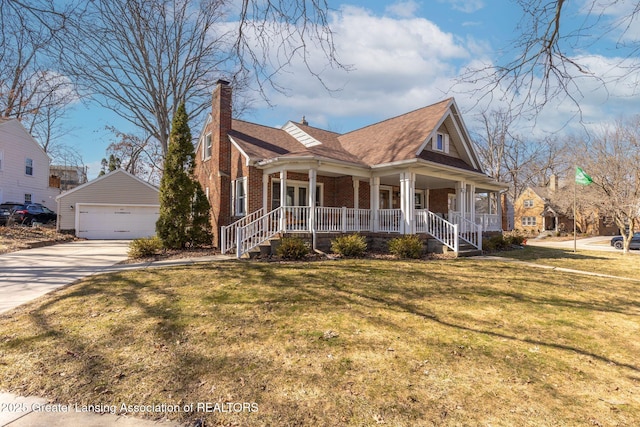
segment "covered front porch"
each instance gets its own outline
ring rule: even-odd
[[[221,249],[223,253],[233,251],[239,256],[279,234],[290,233],[347,233],[360,232],[406,234],[428,234],[457,253],[462,241],[481,249],[483,231],[500,231],[501,222],[498,192],[502,189],[491,185],[483,187],[465,177],[465,172],[453,172],[433,165],[411,168],[389,167],[374,171],[351,168],[314,162],[274,170],[274,165],[263,170],[262,183],[262,208],[221,229]]]

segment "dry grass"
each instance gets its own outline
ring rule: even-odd
[[[616,252],[592,251],[578,250],[575,254],[572,250],[566,249],[560,249],[532,246],[527,246],[522,250],[513,250],[495,254],[496,255],[549,266],[565,268],[615,276],[625,277],[635,279],[640,279],[640,254],[635,250],[625,256],[622,251]]]
[[[42,395],[59,402],[105,404],[186,404],[202,402],[256,402],[260,410],[241,414],[184,412],[169,415],[186,423],[203,418],[208,425],[277,426],[461,425],[524,426],[586,425],[638,425],[640,421],[640,297],[637,284],[529,268],[517,264],[466,259],[420,262],[370,260],[280,264],[231,262],[161,270],[134,271],[93,277],[39,300],[18,311],[0,316],[0,388],[18,393]]]
[[[67,234],[61,234],[56,232],[55,228],[47,227],[46,226],[40,227],[12,226],[8,227],[4,226],[0,226],[0,254],[6,253],[29,248],[36,244],[43,242],[61,242],[73,240],[74,236]]]

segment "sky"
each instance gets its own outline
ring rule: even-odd
[[[312,56],[311,63],[316,70],[321,70],[322,82],[309,74],[301,63],[293,63],[287,71],[276,76],[277,83],[287,88],[286,93],[268,92],[270,104],[257,97],[242,119],[274,127],[283,126],[288,120],[299,121],[304,115],[310,125],[342,133],[431,104],[452,96],[462,111],[466,125],[473,131],[483,107],[501,109],[506,105],[494,97],[490,105],[471,92],[472,84],[455,84],[464,68],[482,63],[494,63],[505,57],[505,49],[517,35],[516,28],[523,12],[514,2],[506,0],[425,0],[391,1],[331,0],[331,24],[339,60],[349,67],[350,71],[326,67],[326,60],[320,52]],[[100,161],[113,137],[104,127],[109,125],[126,131],[131,126],[111,112],[92,104],[75,106],[69,115],[68,122],[73,129],[61,142],[74,147],[82,156],[88,168],[89,179],[95,178],[100,170]],[[637,110],[640,94],[636,93],[634,76],[630,76],[604,90],[592,79],[580,79],[582,123],[592,127]],[[575,104],[557,98],[534,120],[524,116],[521,123],[522,131],[537,135],[562,134],[577,128],[579,124]],[[626,40],[636,41],[640,33],[632,22],[624,38],[614,32],[602,35],[598,41],[573,54],[581,58],[595,70],[616,73],[620,52],[615,48]],[[577,0],[572,3],[563,25],[573,27],[585,21],[584,8],[588,0]],[[626,0],[600,18],[606,20],[624,16],[636,2]],[[193,128],[192,135],[198,135],[201,129]]]

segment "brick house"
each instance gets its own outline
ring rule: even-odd
[[[483,172],[457,106],[453,98],[344,134],[339,134],[310,126],[304,119],[299,123],[289,121],[281,128],[273,128],[232,118],[232,86],[221,79],[214,90],[212,108],[197,143],[195,173],[211,203],[214,240],[224,252],[234,249],[239,255],[277,234],[297,232],[320,233],[360,232],[364,233],[427,234],[457,252],[461,241],[480,247],[483,231],[501,229],[499,192],[506,187],[494,181]],[[481,193],[487,206],[476,215],[476,195]]]
[[[559,188],[557,176],[551,175],[548,187],[527,187],[514,203],[514,229],[531,234],[538,234],[545,231],[558,232],[573,232],[573,219],[564,214],[561,209],[553,203],[554,193],[556,197],[568,197],[569,188]],[[580,221],[578,221],[578,231],[596,235],[613,235],[618,233],[617,226],[596,212],[588,212],[586,216],[590,216],[594,219],[586,225],[586,230],[580,230]]]

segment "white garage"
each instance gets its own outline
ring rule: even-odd
[[[76,218],[77,222],[76,229],[77,237],[89,239],[131,239],[155,236],[155,224],[159,215],[159,205],[112,205],[90,204],[77,204]]]
[[[122,169],[118,169],[80,186],[61,194],[56,198],[58,206],[58,230],[72,232],[78,237],[90,239],[131,239],[151,236],[155,235],[155,224],[159,215],[159,189]]]

